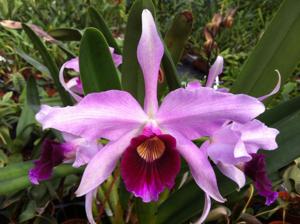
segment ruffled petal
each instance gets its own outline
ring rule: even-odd
[[[92,93],[86,96],[76,105],[62,108],[43,105],[36,118],[42,125],[44,129],[48,128],[52,128],[91,140],[101,138],[101,137],[113,140],[117,139],[129,131],[142,125],[148,118],[136,100],[127,92],[115,90],[112,90],[99,93]]]
[[[138,44],[137,51],[137,55],[138,61],[140,65],[144,76],[145,86],[145,91],[144,108],[146,112],[150,115],[154,115],[157,110],[158,106],[157,95],[157,87],[158,77],[160,66],[161,60],[164,53],[164,47],[159,35],[152,15],[149,10],[145,9],[142,13],[142,32],[140,40]]]
[[[148,136],[142,135],[132,139],[130,145],[126,150],[121,161],[121,175],[128,191],[132,192],[136,197],[140,197],[144,202],[157,201],[159,198],[159,194],[166,188],[171,189],[174,185],[176,176],[180,170],[180,162],[181,162],[179,154],[176,149],[176,141],[171,135],[156,135]],[[141,146],[145,146],[146,143],[148,147],[141,148]],[[138,150],[142,149],[142,151]]]
[[[137,135],[138,129],[135,129],[125,134],[116,141],[111,142],[102,148],[92,159],[88,164],[84,172],[79,186],[76,192],[76,195],[79,196],[86,194],[100,185],[106,180],[113,171],[116,165],[118,160],[126,149],[130,142],[133,137]]]
[[[266,203],[264,204],[268,205],[272,204],[277,198],[278,197],[278,193],[273,191],[272,188],[272,183],[269,179],[267,175],[266,169],[265,156],[262,154],[252,154],[253,159],[245,164],[244,167],[245,174],[249,177],[254,181],[254,185],[259,195],[264,196],[266,199]]]
[[[69,150],[71,146],[68,144],[63,144],[56,142],[52,140],[47,139],[43,142],[42,147],[41,155],[40,159],[34,162],[34,166],[29,172],[29,178],[32,184],[39,184],[39,181],[46,180],[50,178],[54,167],[62,163],[64,159],[64,152]]]
[[[73,167],[79,167],[88,163],[96,154],[102,147],[102,145],[96,141],[89,141],[83,138],[76,138],[67,142],[72,146],[69,151],[65,151],[64,153],[65,159],[67,162],[71,162],[73,163]]]
[[[236,95],[229,93],[223,93],[207,87],[201,87],[192,91],[187,89],[178,89],[169,93],[163,101],[156,115],[156,119],[160,126],[164,128],[174,130],[179,132],[189,139],[195,139],[204,136],[209,136],[217,130],[228,120],[244,123],[251,120],[263,112],[264,112],[265,108],[263,104],[255,98],[241,94]]]
[[[219,202],[224,202],[225,200],[221,195],[218,189],[216,177],[213,169],[207,157],[206,153],[201,150],[192,142],[180,134],[176,132],[167,130],[177,141],[177,149],[189,165],[191,173],[195,181],[200,188],[212,198]]]
[[[248,149],[251,149],[251,151],[248,150],[249,153],[256,153],[258,149],[271,150],[275,150],[278,146],[276,142],[276,137],[279,133],[280,132],[276,129],[267,127],[265,124],[255,119],[255,120],[249,122],[245,124],[241,124],[235,123],[232,124],[232,130],[241,133],[241,141],[243,141]]]
[[[223,71],[223,57],[219,56],[218,56],[216,60],[209,70],[209,73],[207,78],[206,87],[212,87],[214,83],[214,82],[218,75],[220,75]]]

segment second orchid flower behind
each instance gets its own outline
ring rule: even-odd
[[[77,196],[87,195],[86,211],[90,222],[95,223],[92,216],[91,205],[94,190],[109,177],[121,159],[120,169],[123,180],[128,191],[132,192],[136,197],[140,197],[144,202],[157,201],[161,192],[166,188],[171,189],[174,185],[175,179],[180,169],[180,155],[184,158],[188,164],[192,175],[198,186],[205,192],[206,198],[203,214],[199,222],[204,220],[210,209],[210,197],[219,202],[226,201],[219,192],[215,174],[208,158],[206,150],[200,150],[192,141],[205,136],[212,136],[227,123],[247,124],[259,115],[264,112],[265,106],[256,98],[242,94],[237,95],[226,92],[217,91],[209,87],[189,88],[180,88],[169,93],[159,106],[157,98],[157,84],[161,60],[164,53],[164,47],[156,28],[155,23],[150,11],[144,10],[142,14],[142,33],[137,49],[137,57],[144,76],[145,90],[144,109],[128,92],[115,90],[89,94],[83,97],[77,105],[62,108],[43,105],[36,118],[42,125],[44,129],[51,128],[92,141],[102,138],[108,139],[109,143],[102,148],[97,153],[89,162],[84,172],[79,188],[76,192]]]

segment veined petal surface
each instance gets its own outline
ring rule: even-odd
[[[265,111],[265,106],[259,101],[256,98],[241,94],[236,95],[229,93],[220,92],[207,87],[201,87],[193,90],[180,88],[169,93],[163,101],[156,115],[156,119],[159,125],[163,128],[177,131],[190,139],[195,139],[204,136],[209,136],[221,127],[225,121],[229,120],[244,123],[254,118]]]
[[[149,115],[153,115],[157,110],[158,106],[157,95],[157,87],[158,77],[160,66],[161,60],[164,53],[164,47],[159,35],[152,15],[149,10],[145,9],[142,13],[142,32],[140,40],[138,44],[137,51],[137,55],[138,61],[140,65],[144,76],[145,86],[145,95],[144,106],[145,110]]]
[[[92,93],[86,96],[76,105],[62,108],[43,105],[36,118],[42,125],[44,129],[49,128],[53,128],[63,132],[86,138],[91,140],[101,138],[106,138],[110,140],[114,140],[122,136],[127,132],[141,126],[148,118],[136,100],[127,92],[115,90],[111,90],[99,93]]]
[[[225,200],[221,195],[218,189],[216,177],[213,169],[211,165],[205,152],[200,150],[193,142],[186,138],[178,132],[167,131],[177,140],[177,147],[176,147],[178,151],[188,164],[190,168],[191,173],[195,181],[200,188],[211,197],[215,199],[216,201],[220,202],[224,202]]]
[[[76,192],[76,195],[79,196],[86,194],[100,185],[106,180],[113,171],[119,159],[130,143],[130,140],[138,134],[138,128],[127,133],[116,141],[112,141],[101,149],[92,159],[88,164],[84,172],[79,186]]]

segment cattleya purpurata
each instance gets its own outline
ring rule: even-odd
[[[43,128],[51,128],[93,141],[102,138],[108,139],[109,143],[102,148],[89,162],[83,174],[80,185],[76,192],[77,196],[86,195],[86,210],[89,221],[94,224],[91,208],[91,202],[96,189],[109,177],[121,159],[120,167],[123,180],[128,191],[132,192],[136,197],[140,197],[144,202],[157,201],[161,192],[166,188],[170,189],[174,186],[175,178],[180,169],[180,155],[184,158],[197,185],[205,192],[206,198],[203,214],[199,222],[204,220],[210,210],[210,197],[219,202],[226,201],[219,192],[215,174],[205,150],[200,150],[192,141],[205,136],[211,136],[227,122],[245,124],[251,121],[265,110],[264,105],[256,98],[242,94],[235,95],[227,92],[217,91],[210,87],[188,88],[180,88],[170,92],[159,105],[157,97],[157,84],[161,60],[164,53],[164,47],[156,28],[154,20],[149,10],[144,10],[142,14],[142,32],[137,49],[137,58],[143,73],[145,84],[145,97],[143,110],[139,104],[127,91],[112,90],[96,93],[91,93],[83,97],[77,105],[62,108],[43,105],[35,118],[42,124]],[[210,75],[208,79],[215,79]]]

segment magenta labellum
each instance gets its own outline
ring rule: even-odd
[[[141,197],[144,202],[157,201],[159,197],[159,195],[166,187],[170,189],[173,187],[176,175],[177,175],[180,169],[180,156],[176,149],[176,140],[170,135],[165,134],[159,135],[154,134],[150,136],[141,135],[132,139],[130,144],[124,153],[121,160],[121,174],[128,191],[133,192],[136,197]]]

